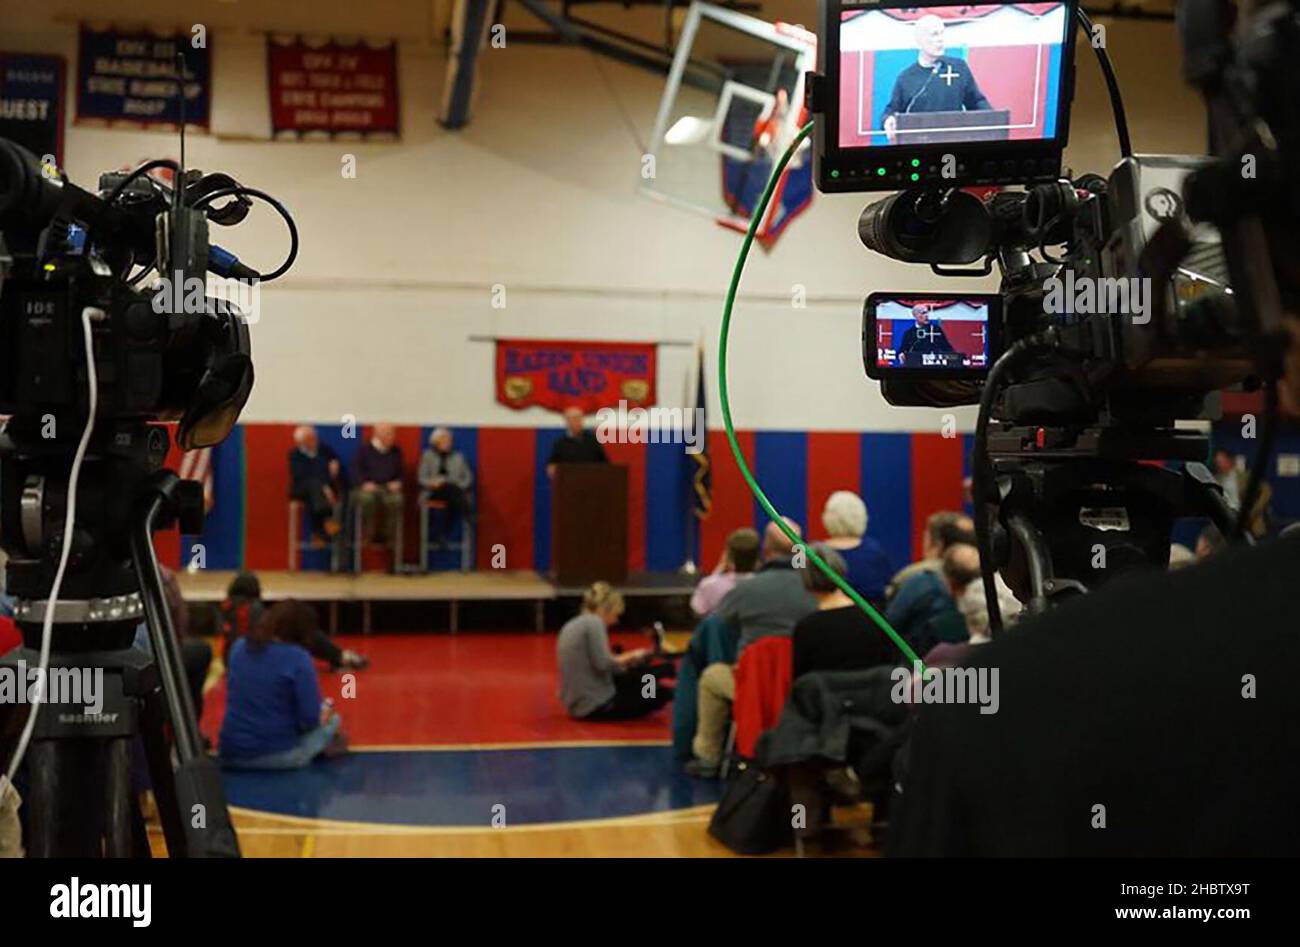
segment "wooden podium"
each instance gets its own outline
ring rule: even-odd
[[[627,535],[628,475],[626,466],[603,463],[557,464],[551,499],[551,563],[557,585],[568,587],[582,586],[600,580],[622,585],[627,579]]]
[[[1005,140],[1009,137],[1010,112],[1006,109],[899,113],[896,118],[897,143],[906,145],[938,143]]]

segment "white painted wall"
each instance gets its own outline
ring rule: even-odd
[[[186,151],[191,166],[222,170],[278,195],[294,210],[304,240],[298,265],[288,278],[265,287],[253,344],[258,377],[246,420],[328,420],[349,413],[365,419],[507,425],[554,424],[545,412],[513,412],[492,401],[493,348],[471,335],[706,341],[712,365],[722,301],[740,236],[636,194],[642,152],[663,85],[659,77],[573,49],[516,43],[484,52],[476,118],[462,133],[446,133],[434,120],[445,71],[445,53],[431,38],[437,5],[378,0],[359,5],[336,2],[190,2],[182,13],[160,0],[56,0],[43,6],[0,0],[0,48],[65,54],[72,89],[78,18],[182,25],[208,23],[214,51],[216,128],[259,128],[265,81],[256,29],[353,31],[399,38],[404,135],[401,144],[290,143],[193,136]],[[752,255],[735,324],[731,382],[737,423],[746,427],[812,429],[923,429],[940,423],[932,411],[890,409],[861,372],[859,300],[873,290],[977,290],[980,283],[933,279],[927,270],[869,256],[855,235],[863,198],[819,196],[770,254]],[[1123,86],[1136,148],[1145,151],[1197,150],[1204,138],[1199,102],[1181,86],[1173,24],[1111,23],[1107,38]],[[75,180],[92,183],[99,170],[178,152],[174,136],[70,127],[66,139],[66,167]],[[1099,72],[1084,47],[1068,161],[1078,170],[1106,170],[1116,153]],[[213,235],[254,265],[272,266],[284,251],[282,228],[272,213],[260,211],[241,229]],[[659,391],[668,405],[682,402],[694,357],[688,348],[663,348]],[[812,24],[813,3],[786,1],[787,19]],[[357,156],[358,177],[346,181],[339,172],[345,152]],[[806,286],[808,307],[798,311],[789,304],[794,284]],[[491,308],[491,286],[507,289],[507,309]],[[618,21],[618,8],[592,8],[608,22]],[[534,26],[524,13],[511,13],[507,23]],[[720,423],[714,383],[711,420]]]

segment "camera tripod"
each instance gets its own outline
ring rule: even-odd
[[[131,781],[131,759],[138,738],[142,743],[170,857],[235,857],[239,854],[216,764],[204,752],[152,541],[153,530],[178,521],[183,532],[199,532],[202,516],[201,488],[163,468],[169,438],[164,427],[131,420],[104,422],[92,435],[81,472],[70,557],[55,610],[45,699],[40,706],[25,764],[26,853],[35,857],[148,857],[150,846]],[[25,645],[1,663],[11,668],[36,669],[50,590],[64,540],[68,476],[73,454],[64,438],[42,438],[40,420],[15,415],[0,433],[0,539],[9,553],[7,591],[17,599],[16,617]],[[98,714],[50,691],[55,672],[103,674]],[[152,656],[131,646],[139,622],[147,624]]]

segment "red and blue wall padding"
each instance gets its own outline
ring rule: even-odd
[[[739,431],[738,440],[745,458],[778,510],[800,522],[811,539],[824,538],[819,516],[827,496],[838,488],[856,491],[865,499],[870,515],[869,534],[881,543],[897,567],[917,558],[923,524],[932,511],[964,508],[962,481],[969,473],[970,435],[947,438],[931,432],[864,432]],[[629,467],[629,571],[672,571],[683,563],[691,540],[700,569],[712,569],[729,532],[745,524],[761,528],[767,519],[745,485],[723,432],[711,431],[707,438],[712,465],[713,511],[694,536],[689,520],[695,464],[678,443],[605,445],[611,460]],[[214,503],[200,537],[159,536],[163,562],[186,565],[201,542],[208,569],[283,570],[288,564],[287,453],[292,446],[292,424],[241,424],[213,453]],[[475,499],[479,512],[476,559],[478,568],[491,569],[495,546],[504,547],[506,568],[545,571],[550,567],[550,484],[545,471],[546,459],[562,429],[451,426],[456,444],[476,472]],[[398,436],[408,467],[408,496],[416,496],[415,471],[433,425],[399,427]],[[1300,514],[1300,482],[1295,478],[1273,478],[1274,508],[1283,522]],[[339,425],[318,425],[321,440],[337,450],[347,470],[368,428],[357,428],[356,438],[344,438]],[[408,561],[416,560],[417,511],[409,503],[405,531]],[[1278,451],[1300,453],[1300,434],[1280,433]],[[1217,440],[1230,450],[1253,456],[1254,443],[1236,443],[1226,433]],[[325,555],[303,554],[304,568],[324,568]]]
[[[947,438],[931,433],[740,431],[737,438],[758,479],[778,509],[800,522],[813,539],[824,537],[819,517],[827,495],[844,488],[862,494],[870,512],[870,531],[900,567],[917,555],[919,527],[933,510],[962,507],[962,479],[968,470],[969,437]],[[723,431],[708,433],[713,485],[713,513],[695,531],[689,520],[695,464],[679,443],[605,445],[612,461],[629,467],[629,571],[669,571],[679,568],[690,551],[703,569],[713,568],[728,533],[742,525],[763,526],[766,518],[744,483]],[[169,564],[187,565],[201,543],[206,569],[283,570],[288,565],[288,452],[292,446],[292,424],[241,423],[227,440],[213,450],[214,502],[201,536],[159,535],[160,556]],[[545,461],[562,428],[451,427],[456,444],[476,472],[475,501],[479,512],[476,564],[491,569],[496,546],[504,547],[507,568],[546,571],[550,565],[550,487]],[[398,427],[398,439],[408,467],[408,496],[416,495],[415,469],[434,425]],[[369,428],[357,428],[355,438],[345,438],[339,425],[317,425],[321,441],[335,449],[347,470]],[[418,523],[412,502],[406,519],[407,559],[414,561]],[[325,555],[302,554],[303,567],[325,567]]]

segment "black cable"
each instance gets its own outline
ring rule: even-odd
[[[1264,473],[1268,466],[1271,457],[1278,426],[1278,387],[1276,379],[1270,379],[1265,386],[1266,405],[1264,418],[1256,453],[1248,478],[1246,490],[1240,499],[1240,507],[1235,527],[1235,535],[1238,540],[1245,540],[1252,516],[1253,509],[1258,499],[1263,483]]]
[[[1114,117],[1120,150],[1123,157],[1128,158],[1133,154],[1126,116],[1118,83],[1110,58],[1103,45],[1099,45],[1092,42],[1093,21],[1081,6],[1076,13],[1087,34],[1086,39],[1095,52],[1105,80]]]
[[[977,547],[980,559],[981,576],[985,594],[991,635],[997,635],[1002,630],[1002,619],[996,585],[991,535],[986,498],[989,492],[988,476],[992,472],[987,449],[987,431],[991,416],[992,406],[1006,372],[1030,352],[1042,344],[1038,336],[1018,340],[996,360],[985,379],[981,393],[972,452],[972,496]]]
[[[111,208],[117,201],[133,181],[153,170],[165,167],[171,169],[175,174],[179,174],[179,166],[176,162],[169,159],[154,159],[139,166],[120,181],[108,194],[104,200],[107,206]],[[88,226],[85,236],[85,246],[88,252],[93,243],[93,238],[98,222],[103,217],[98,217]],[[174,206],[176,199],[176,191],[172,190],[172,202]]]
[[[111,190],[105,200],[108,205],[113,205],[129,185],[135,180],[150,171],[161,168],[168,168],[178,175],[179,182],[180,167],[177,162],[170,159],[155,159],[145,163],[131,172]],[[176,189],[172,190],[172,203],[176,201]]]
[[[284,220],[288,228],[290,236],[290,250],[284,262],[276,269],[269,274],[257,276],[260,282],[269,282],[280,277],[291,268],[296,259],[299,247],[298,231],[292,216],[279,200],[258,189],[239,185],[215,190],[200,197],[191,205],[191,209],[201,209],[217,199],[227,197],[248,196],[258,198],[270,205]]]

